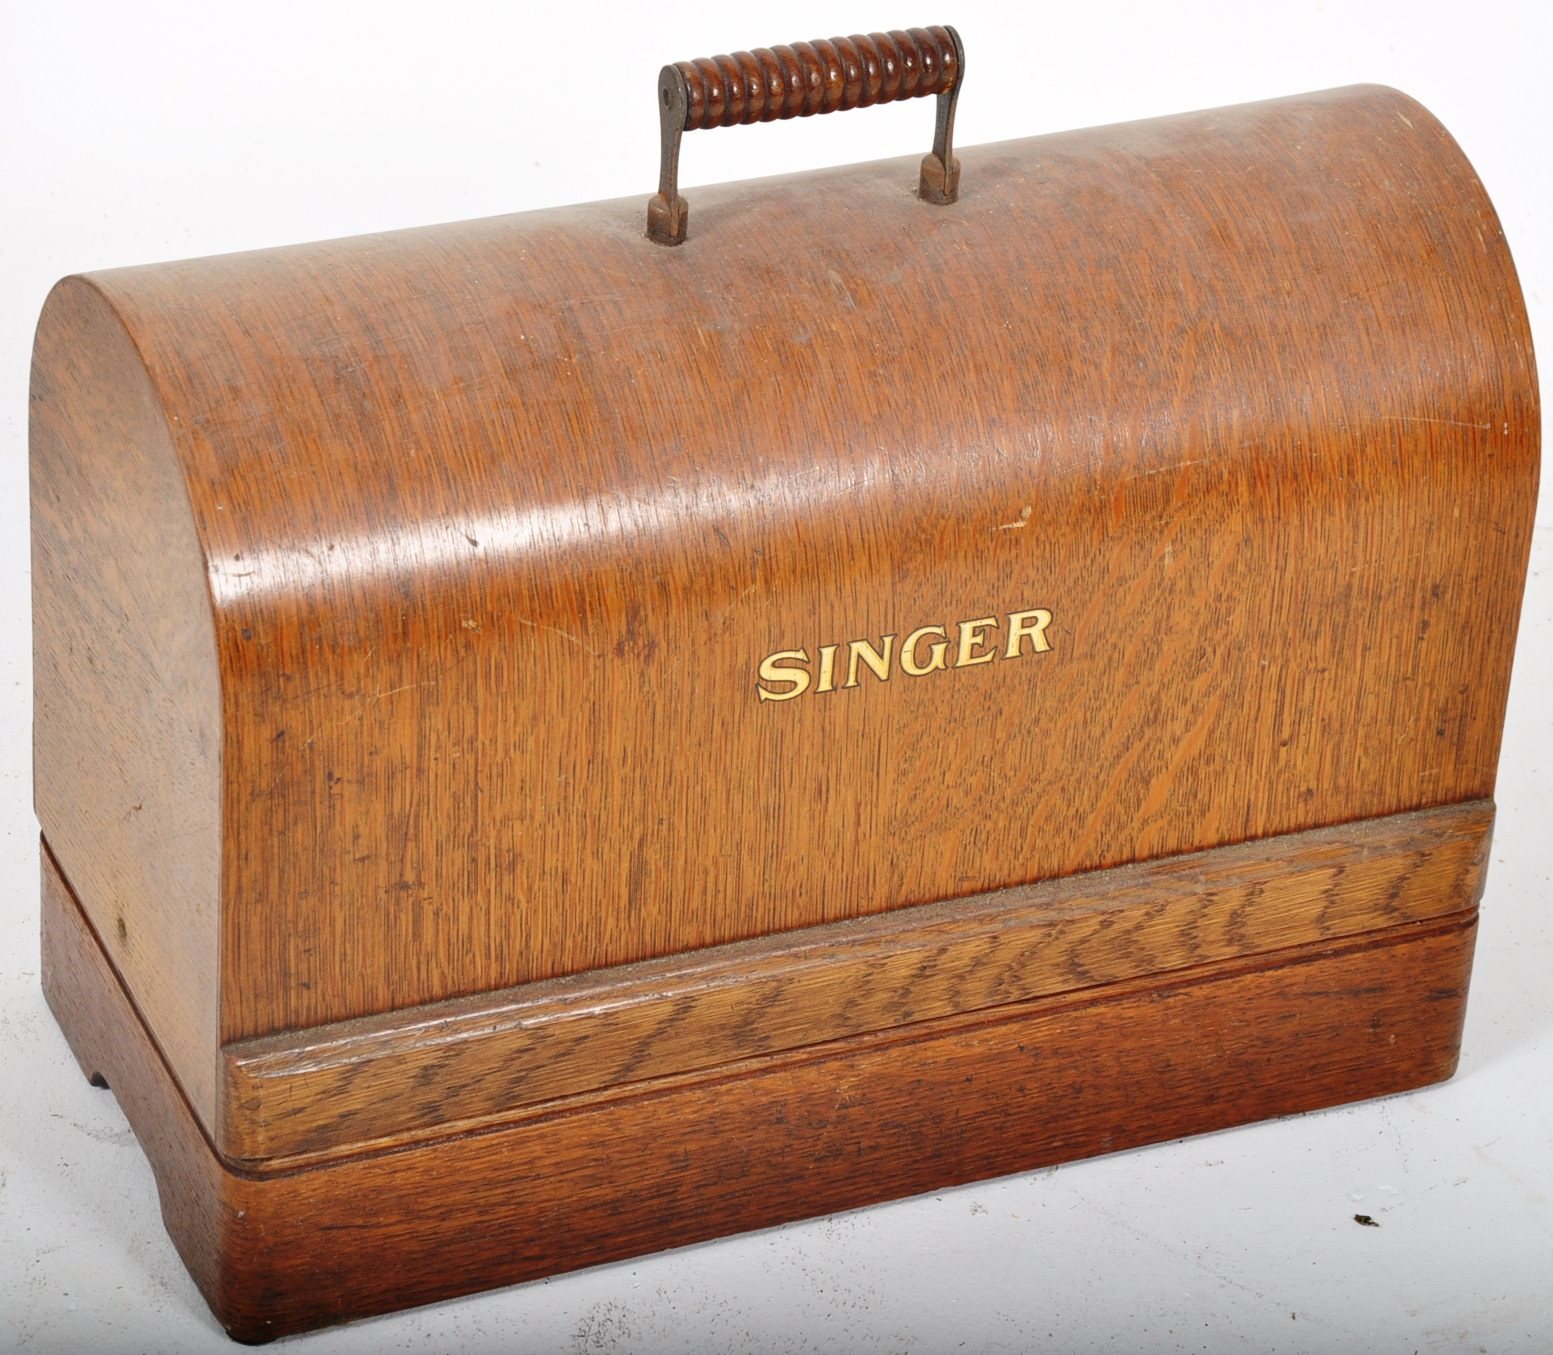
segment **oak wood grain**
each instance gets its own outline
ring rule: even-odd
[[[189,500],[137,516],[146,539],[197,537],[201,559],[169,553],[183,589],[208,588],[219,666],[221,821],[216,891],[148,892],[133,905],[220,943],[219,1040],[247,1039],[1137,861],[1491,794],[1535,495],[1538,412],[1528,333],[1510,258],[1482,186],[1439,123],[1400,93],[1360,88],[961,151],[968,189],[952,209],[918,203],[911,160],[697,191],[697,232],[678,250],[641,239],[639,199],[91,276],[91,297],[127,329],[172,442],[145,444]],[[763,704],[754,688],[763,655],[1046,607],[1052,652]],[[121,815],[139,800],[40,726],[41,825],[71,878],[108,877],[115,844],[71,829],[73,784],[95,778]],[[53,574],[41,641],[103,590],[102,611],[136,616],[104,564],[123,534],[78,526],[77,564]],[[80,723],[83,749],[143,693],[133,678],[109,704],[65,675],[40,720]],[[100,342],[68,300],[51,302],[42,327],[58,363]],[[101,432],[62,443],[72,484],[100,476],[111,438]],[[193,1049],[184,1011],[146,1003],[159,1041]],[[69,388],[44,385],[44,419],[69,423]]]
[[[503,1127],[270,1176],[224,1168],[177,1089],[63,882],[45,872],[45,990],[85,1072],[106,1076],[154,1166],[168,1229],[206,1298],[232,1335],[249,1342],[755,1227],[1256,1119],[1419,1086],[1449,1075],[1455,1066],[1477,911],[1338,942],[1314,943],[1278,957],[1219,962],[1171,977],[1142,979],[751,1061],[714,1074],[658,1079]]]
[[[72,877],[203,1123],[215,1123],[219,1037],[222,716],[215,639],[202,555],[165,416],[129,333],[89,282],[67,279],[51,295],[34,351],[30,413],[35,807],[55,850],[71,862]]]
[[[674,251],[640,238],[640,198],[68,279],[49,296],[34,351],[32,418],[37,811],[44,834],[45,989],[85,1069],[108,1076],[156,1170],[169,1231],[228,1328],[248,1340],[927,1188],[1430,1082],[1454,1064],[1537,481],[1540,412],[1524,306],[1494,210],[1460,151],[1428,112],[1394,90],[1362,87],[961,151],[965,187],[952,207],[919,203],[913,159],[696,191],[696,232]],[[813,678],[794,698],[773,700],[764,664],[778,654]],[[838,679],[855,640],[879,661]]]
[[[1489,804],[1470,803],[1243,844],[748,942],[229,1046],[224,1052],[222,1154],[256,1169],[285,1169],[288,1157],[459,1132],[539,1102],[1020,1001],[1462,913],[1476,904],[1482,887],[1492,816]]]

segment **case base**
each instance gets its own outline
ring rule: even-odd
[[[317,1327],[746,1230],[1241,1123],[1419,1087],[1449,1076],[1456,1063],[1476,923],[1481,851],[1473,869],[1441,873],[1430,917],[952,1015],[570,1095],[521,1108],[503,1122],[347,1146],[331,1154],[240,1166],[218,1154],[172,1077],[84,912],[46,850],[43,877],[44,988],[82,1070],[112,1087],[155,1172],[167,1230],[214,1312],[232,1337],[251,1344]],[[1367,833],[1396,845],[1395,818],[1346,827],[1362,856]],[[1397,855],[1398,878],[1415,879],[1425,847]],[[1271,886],[1295,864],[1270,852],[1260,866]],[[1264,895],[1251,880],[1248,907]]]

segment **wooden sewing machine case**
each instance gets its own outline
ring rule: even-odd
[[[929,29],[687,63],[663,73],[664,176],[644,235],[643,198],[65,279],[37,329],[31,411],[37,811],[42,828],[45,989],[83,1068],[113,1087],[155,1170],[169,1232],[223,1324],[248,1341],[793,1218],[1432,1082],[1454,1069],[1492,814],[1494,778],[1536,492],[1539,415],[1527,320],[1499,223],[1469,163],[1431,114],[1395,90],[1363,87],[961,151],[950,140],[965,59],[952,29]],[[679,133],[915,94],[939,99],[932,154],[677,195]]]

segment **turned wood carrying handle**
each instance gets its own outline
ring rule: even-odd
[[[662,130],[662,154],[659,191],[648,203],[648,238],[658,243],[675,246],[685,240],[689,206],[677,189],[680,141],[684,131],[734,126],[844,110],[928,95],[938,96],[934,147],[922,162],[918,194],[923,200],[942,205],[956,201],[960,166],[952,151],[955,105],[964,76],[964,46],[953,27],[935,26],[803,43],[666,65],[659,75],[658,98]]]

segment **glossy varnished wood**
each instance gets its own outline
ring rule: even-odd
[[[167,844],[221,875],[215,892],[146,890],[132,905],[219,945],[219,1039],[245,1039],[1088,870],[1490,794],[1535,494],[1536,397],[1523,307],[1493,211],[1469,166],[1429,113],[1396,92],[1365,88],[963,151],[967,189],[952,210],[917,202],[911,161],[697,191],[698,232],[676,251],[640,239],[640,199],[269,252],[99,274],[56,293],[41,322],[39,418],[49,427],[79,418],[58,372],[92,328],[123,324],[162,416],[156,532],[135,543],[74,521],[74,573],[54,562],[55,513],[39,525],[43,644],[63,659],[40,713],[39,813],[71,879],[111,879],[120,839],[72,828],[71,786],[93,784],[105,823],[142,803],[99,737],[125,711],[171,700],[158,675],[99,691],[84,653],[49,631],[77,586],[119,592],[103,559],[162,560],[164,540],[198,540],[215,647],[187,655],[185,720],[220,733],[221,833]],[[762,655],[1031,606],[1051,609],[1053,653],[771,704],[754,698]],[[148,1018],[192,1087],[210,1077],[181,1011],[147,1002]],[[61,483],[99,475],[96,425],[58,443]],[[106,936],[114,905],[90,889],[83,901]]]
[[[818,40],[675,63],[689,91],[683,130],[726,127],[841,111],[948,92],[960,75],[960,53],[952,31],[941,26]]]
[[[1526,320],[1509,255],[1483,188],[1438,122],[1396,91],[1366,87],[966,150],[957,204],[920,203],[914,159],[698,191],[691,239],[670,251],[641,238],[641,199],[66,279],[40,319],[32,386],[37,810],[44,834],[45,987],[84,1068],[110,1079],[156,1171],[170,1232],[217,1313],[246,1340],[986,1175],[1408,1087],[1447,1075],[1455,1060],[1537,477],[1538,402]],[[1039,614],[1043,643],[779,702],[756,691],[767,655]]]
[[[1455,914],[1475,906],[1482,887],[1492,807],[1473,803],[1282,837],[773,936],[705,951],[230,1045],[225,1051],[224,1105],[218,1141],[225,1156],[280,1170],[293,1155],[348,1151],[378,1139],[401,1143],[497,1122],[540,1102],[1023,1001],[1354,936]]]
[[[45,865],[45,990],[85,1072],[108,1080],[153,1164],[170,1233],[212,1307],[234,1337],[250,1341],[758,1226],[1255,1119],[1418,1086],[1449,1075],[1455,1064],[1477,911],[1267,956],[1208,964],[1174,977],[1121,983],[754,1060],[705,1075],[668,1078],[556,1103],[502,1128],[262,1177],[223,1167],[152,1046],[79,908]]]

